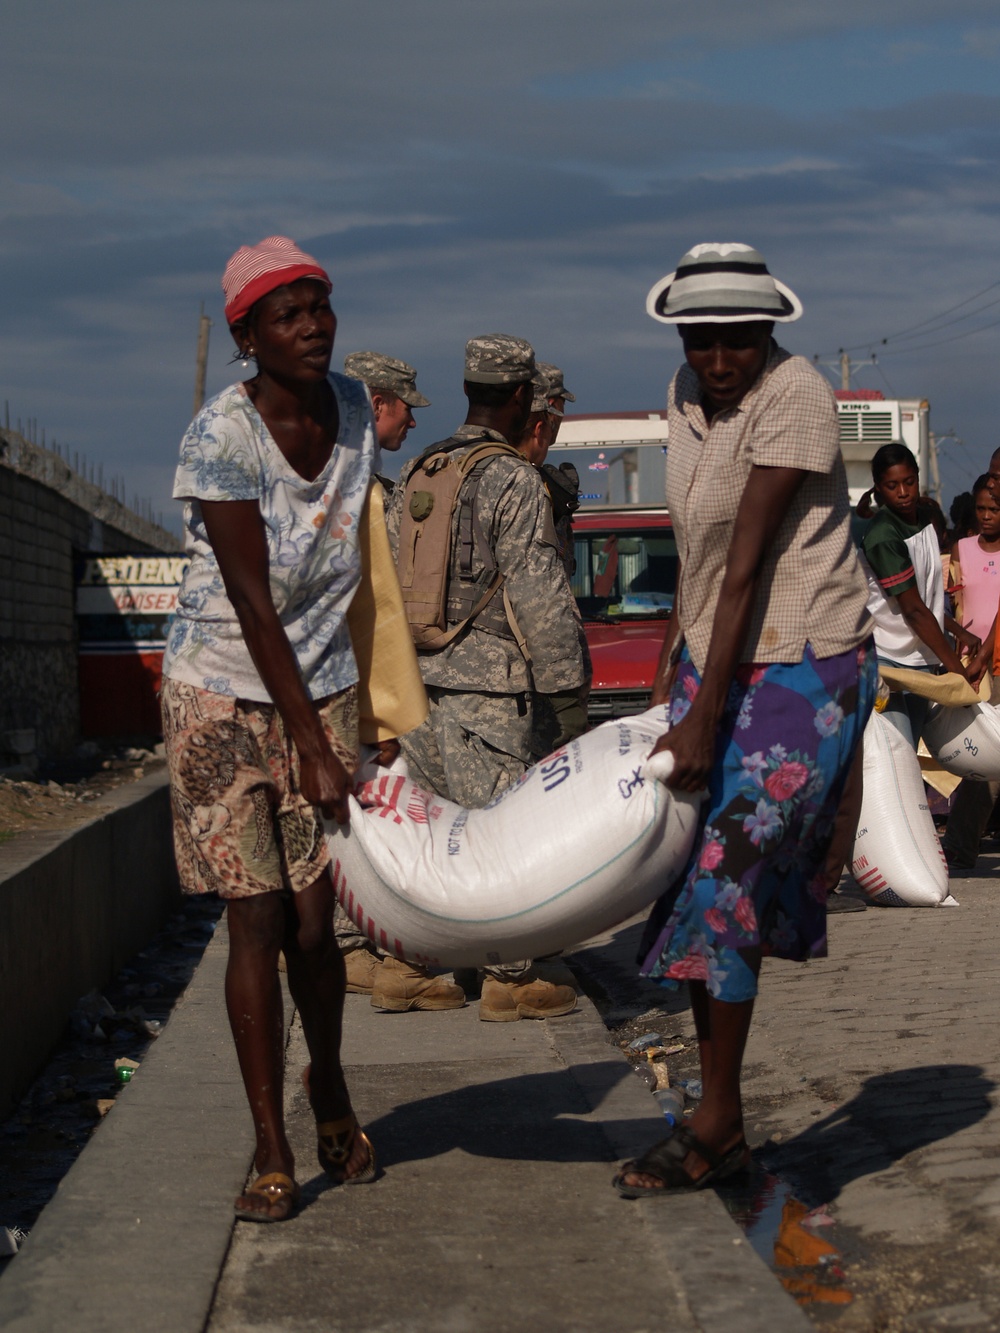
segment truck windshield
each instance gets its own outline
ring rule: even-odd
[[[647,619],[668,616],[673,605],[678,563],[676,543],[672,533],[661,528],[631,529],[627,531],[587,530],[574,532],[575,571],[571,585],[585,620]]]

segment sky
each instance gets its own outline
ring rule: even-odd
[[[432,406],[419,412],[404,457],[449,433],[464,417],[461,352],[468,337],[497,330],[530,339],[541,359],[561,364],[580,413],[659,409],[680,354],[677,334],[644,314],[645,292],[697,241],[740,241],[755,245],[806,306],[802,320],[779,328],[783,346],[826,364],[851,347],[854,385],[930,401],[946,499],[968,487],[996,446],[1000,310],[1000,16],[991,0],[951,0],[946,22],[932,0],[766,0],[678,5],[675,0],[509,0],[501,7],[456,0],[372,0],[349,8],[323,0],[95,1],[7,0],[0,63],[0,408],[114,475],[177,527],[180,506],[169,497],[179,440],[191,415],[199,307],[212,317],[208,393],[235,380],[219,278],[231,251],[275,232],[290,235],[329,268],[339,326],[335,357],[369,347],[410,361]]]

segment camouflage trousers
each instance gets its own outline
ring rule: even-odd
[[[534,714],[531,696],[464,692],[427,686],[430,714],[422,725],[401,738],[401,747],[414,783],[469,809],[482,808],[521,777],[537,757]],[[369,946],[369,941],[338,906],[335,927],[340,947],[345,950]],[[510,980],[526,973],[531,966],[530,959],[486,968],[486,974]]]

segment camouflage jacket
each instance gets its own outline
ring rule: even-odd
[[[532,689],[544,694],[576,690],[585,683],[589,662],[579,614],[558,552],[551,507],[538,471],[528,461],[501,455],[486,463],[476,492],[476,514],[489,538],[489,545],[532,660],[530,679],[527,663],[514,638],[478,627],[474,621],[443,649],[418,654],[425,683],[447,689],[504,694],[521,693]],[[385,516],[393,553],[397,555],[403,500],[415,459],[404,467]],[[476,426],[463,425],[455,434],[472,442],[487,438],[506,443],[498,433]],[[456,568],[458,543],[452,540],[452,569]],[[474,574],[482,568],[481,555],[474,553]]]

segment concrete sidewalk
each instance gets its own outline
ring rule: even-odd
[[[878,908],[829,917],[829,957],[803,965],[765,959],[744,1068],[743,1095],[747,1132],[761,1181],[775,1191],[762,1226],[749,1234],[761,1253],[769,1247],[790,1285],[805,1285],[790,1262],[788,1238],[782,1235],[783,1202],[825,1206],[835,1224],[818,1234],[838,1250],[850,1306],[825,1306],[815,1283],[810,1319],[821,1326],[835,1322],[838,1333],[918,1333],[939,1329],[1000,1330],[1000,965],[996,943],[1000,929],[1000,854],[992,849],[980,855],[977,873],[951,881],[959,909]],[[681,997],[653,991],[634,975],[639,926],[629,924],[576,955],[574,962],[622,1005],[618,1020],[641,1011],[644,1025],[691,1037],[690,1016]],[[692,1053],[674,1060],[671,1074],[697,1075]]]
[[[12,1333],[72,1327],[80,1333],[264,1330],[474,1330],[643,1330],[663,1327],[712,1333],[800,1333],[809,1323],[750,1248],[714,1193],[629,1204],[609,1189],[614,1162],[647,1146],[663,1131],[654,1103],[609,1039],[599,1016],[586,998],[574,1015],[541,1023],[483,1024],[476,1005],[443,1014],[377,1014],[363,997],[349,996],[344,1056],[356,1109],[371,1133],[386,1173],[373,1187],[331,1188],[316,1167],[313,1121],[297,1076],[307,1058],[299,1025],[291,1029],[286,1084],[290,1130],[307,1205],[293,1222],[271,1227],[233,1225],[231,1204],[248,1170],[253,1141],[222,1002],[226,931],[221,927],[182,1003],[0,1282],[0,1325]]]

